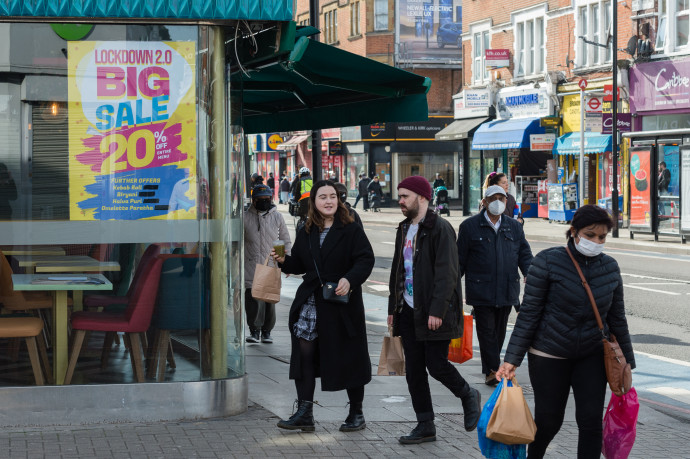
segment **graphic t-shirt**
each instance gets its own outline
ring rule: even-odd
[[[404,290],[403,295],[404,299],[409,306],[414,307],[413,290],[413,261],[415,245],[416,235],[418,231],[418,224],[411,224],[407,232],[406,239],[403,251],[404,266],[405,272]]]

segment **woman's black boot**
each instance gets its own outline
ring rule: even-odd
[[[362,430],[366,427],[365,419],[363,415],[362,406],[362,402],[351,402],[349,414],[346,419],[344,423],[341,425],[339,430],[345,432],[350,432]]]
[[[277,423],[277,427],[289,430],[300,430],[308,432],[312,432],[315,431],[315,427],[313,415],[313,401],[301,400],[297,400],[297,411],[287,420],[281,420]]]

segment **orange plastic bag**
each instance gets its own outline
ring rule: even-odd
[[[473,332],[473,316],[470,314],[464,314],[464,329],[462,338],[452,339],[449,348],[448,360],[460,364],[473,358],[472,338]]]

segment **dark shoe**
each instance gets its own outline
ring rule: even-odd
[[[492,387],[497,385],[499,381],[496,378],[496,373],[495,371],[491,371],[485,378],[485,384]]]
[[[470,393],[461,399],[464,413],[464,424],[465,430],[469,432],[474,430],[478,423],[481,412],[481,394],[475,388],[470,388]]]
[[[400,437],[398,441],[402,444],[419,444],[425,442],[429,442],[436,441],[436,429],[433,421],[422,421],[415,427],[409,435]]]
[[[307,432],[311,432],[315,431],[315,428],[313,414],[313,401],[299,400],[297,402],[297,411],[287,420],[281,420],[276,424],[280,428],[290,430],[301,430]]]
[[[261,334],[261,342],[264,343],[273,343],[273,340],[270,334],[270,332],[262,331]]]
[[[350,432],[362,430],[366,427],[366,424],[362,409],[362,402],[357,403],[350,403],[350,409],[349,414],[346,419],[344,423],[341,425],[339,430],[343,432]]]
[[[246,342],[249,343],[259,343],[260,341],[260,333],[257,329],[256,331],[250,331],[250,335],[246,337]]]

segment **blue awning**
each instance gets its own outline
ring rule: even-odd
[[[589,132],[585,132],[585,139],[584,154],[597,154],[612,151],[612,135]],[[580,131],[567,133],[556,139],[552,152],[555,155],[579,155],[580,151]]]
[[[545,134],[545,129],[540,124],[540,118],[526,118],[524,119],[516,119],[491,121],[483,124],[476,130],[473,138],[472,147],[473,150],[494,150],[514,148],[529,148],[530,144],[530,134]]]

